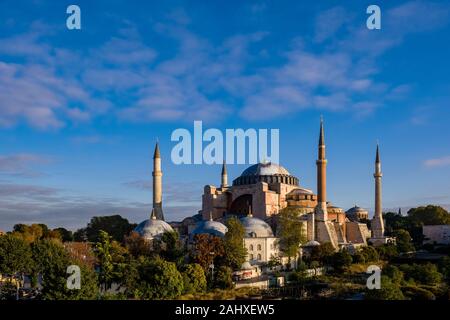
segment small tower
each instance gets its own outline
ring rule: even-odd
[[[223,188],[223,189],[228,187],[228,178],[226,166],[226,162],[224,159],[223,163],[221,175],[221,188]]]
[[[374,175],[375,183],[375,209],[374,216],[371,223],[372,235],[373,238],[384,238],[384,225],[382,213],[382,185],[381,178],[382,180],[381,164],[379,152],[379,147],[377,143],[375,166],[375,171]]]
[[[157,142],[155,147],[153,159],[153,174],[152,172],[153,180],[153,208],[155,215],[158,220],[164,220],[164,217],[162,209],[162,177],[161,162],[161,158],[159,146],[159,143]]]
[[[318,151],[318,160],[316,161],[317,171],[317,187],[318,203],[316,209],[316,220],[324,221],[328,220],[327,210],[326,189],[326,167],[327,163],[325,151],[325,146],[324,131],[323,120],[321,117],[319,138]]]

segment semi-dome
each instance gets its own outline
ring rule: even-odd
[[[210,220],[205,220],[198,223],[197,224],[196,228],[192,231],[191,235],[192,237],[198,234],[209,234],[214,236],[223,237],[224,237],[228,229],[225,225],[217,221],[213,221],[211,217]]]
[[[251,215],[247,215],[249,216],[242,217],[240,220],[245,230],[245,236],[248,237],[254,237],[258,238],[269,237],[274,237],[273,232],[271,227],[264,221],[260,219],[256,218]]]
[[[280,165],[269,162],[264,163],[259,163],[251,166],[242,172],[240,176],[233,181],[233,185],[245,185],[254,184],[260,182],[264,182],[269,184],[280,183],[296,186],[298,186],[299,182],[297,178],[291,175],[290,175],[289,171]]]
[[[153,211],[151,218],[144,221],[139,224],[133,231],[138,232],[141,236],[147,240],[149,240],[160,237],[165,233],[174,231],[172,227],[169,224],[162,220],[157,219]]]
[[[286,169],[280,165],[274,163],[268,162],[266,163],[259,163],[251,166],[242,172],[241,176],[255,176],[268,175],[290,175],[290,174],[287,169]]]

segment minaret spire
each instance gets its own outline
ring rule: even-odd
[[[317,169],[317,186],[318,204],[316,210],[316,220],[327,221],[327,210],[326,187],[326,167],[327,163],[325,149],[324,128],[323,119],[321,116],[320,127],[319,139],[318,150],[318,160],[316,161]]]
[[[162,209],[162,177],[161,162],[161,158],[159,146],[159,142],[157,140],[154,152],[153,161],[153,174],[152,172],[153,180],[153,209],[155,213],[156,218],[160,220],[164,220],[164,217]]]
[[[221,188],[225,188],[228,187],[228,179],[226,166],[226,162],[224,159],[223,163],[221,175]]]
[[[374,216],[372,220],[372,238],[384,238],[384,223],[382,215],[382,183],[381,181],[382,177],[380,156],[378,143],[377,142],[375,165],[375,171],[374,175],[375,183],[375,209]]]

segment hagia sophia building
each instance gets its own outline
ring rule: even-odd
[[[320,122],[317,167],[317,194],[299,184],[299,179],[289,173],[287,169],[278,164],[267,162],[259,163],[249,167],[229,185],[226,164],[222,167],[220,186],[206,185],[202,197],[202,208],[197,215],[186,218],[182,221],[168,223],[164,221],[162,201],[162,182],[161,155],[157,142],[153,159],[154,163],[153,178],[153,209],[150,219],[143,221],[135,229],[140,235],[149,240],[160,237],[166,231],[177,230],[186,243],[190,243],[195,235],[205,233],[220,237],[225,235],[227,228],[224,223],[230,216],[238,216],[245,229],[244,246],[248,249],[247,262],[253,265],[266,263],[273,258],[283,258],[277,243],[277,216],[284,208],[291,208],[298,212],[306,241],[299,249],[299,254],[307,253],[312,247],[329,242],[336,250],[346,248],[352,251],[369,243],[379,245],[390,241],[384,234],[384,224],[382,216],[381,171],[381,164],[378,145],[376,150],[375,173],[375,212],[371,222],[371,231],[367,227],[368,211],[356,206],[346,212],[341,208],[335,206],[327,200],[326,168],[327,163],[323,120]]]

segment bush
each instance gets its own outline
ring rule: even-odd
[[[202,267],[198,264],[187,264],[184,268],[182,273],[184,284],[184,294],[193,294],[200,293],[205,291],[207,286],[207,282],[205,274]]]
[[[367,247],[363,247],[361,250],[361,253],[364,257],[365,262],[378,262],[380,257],[377,251],[374,247],[368,246]]]
[[[416,286],[408,286],[403,288],[402,292],[403,292],[405,296],[413,300],[435,300],[436,298],[434,294],[430,291]]]
[[[138,298],[149,299],[173,299],[181,295],[184,288],[184,284],[182,276],[176,267],[175,263],[165,261],[159,258],[154,260],[145,260],[142,264],[138,266],[139,278],[133,291]]]
[[[398,250],[396,246],[392,244],[388,244],[376,248],[377,251],[379,255],[380,259],[384,260],[388,260],[388,261],[398,256]]]
[[[215,277],[215,286],[221,289],[229,289],[233,288],[232,275],[232,270],[230,267],[224,266],[220,266]]]
[[[392,265],[387,265],[382,271],[383,275],[387,276],[388,277],[392,280],[392,282],[397,284],[401,284],[404,278],[404,275],[402,271],[397,267]]]
[[[424,265],[412,264],[413,265],[401,264],[400,269],[405,275],[405,279],[408,280],[412,279],[416,282],[427,285],[434,285],[439,284],[442,280],[442,275],[438,271],[436,265],[429,263]]]
[[[390,278],[385,276],[381,276],[381,288],[372,290],[366,289],[365,295],[365,299],[370,300],[404,300],[405,298],[401,290],[399,285],[393,282]]]
[[[347,250],[343,250],[339,252],[338,252],[333,255],[331,259],[331,263],[333,267],[336,271],[341,272],[351,265],[353,261],[353,259],[349,252]]]

